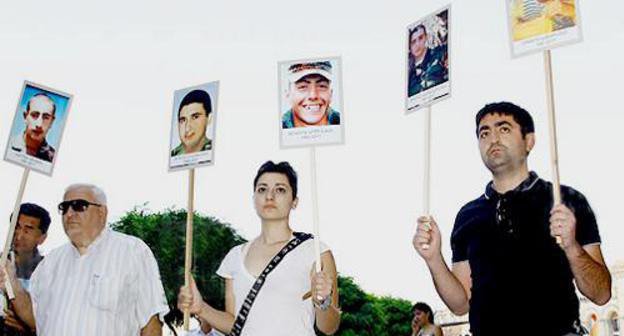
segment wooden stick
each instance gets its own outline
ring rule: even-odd
[[[184,276],[185,286],[190,286],[191,280],[192,257],[193,241],[193,227],[194,205],[194,186],[195,172],[194,168],[189,170],[188,191],[187,219],[186,224],[186,237],[185,260],[185,265]],[[185,331],[189,330],[190,311],[184,310],[183,327]]]
[[[425,110],[424,135],[424,143],[423,172],[423,212],[426,217],[430,217],[430,174],[431,140],[431,105],[428,105]],[[422,246],[425,250],[429,249],[429,244],[423,244]],[[431,226],[427,224],[427,230],[431,230]]]
[[[6,239],[2,255],[0,259],[0,265],[5,266],[11,249],[15,231],[15,228],[18,221],[19,213],[24,192],[30,170],[29,168],[25,168],[22,177],[16,200],[11,218],[11,221],[8,233]],[[14,298],[14,294],[13,289],[7,275],[7,278],[5,284],[6,292],[9,299],[10,300]]]
[[[314,146],[310,148],[311,179],[312,193],[313,215],[313,224],[314,244],[316,261],[315,265],[317,273],[321,271],[322,267],[321,262],[320,239],[319,211],[318,206],[317,182],[316,173],[316,153]]]
[[[432,106],[428,105],[425,111],[424,139],[424,150],[423,165],[424,169],[423,180],[423,211],[426,216],[430,216],[430,163],[431,141],[431,107]]]
[[[551,62],[551,54],[550,50],[546,50],[543,52],[544,58],[546,81],[546,92],[548,109],[548,113],[550,136],[551,169],[552,173],[553,195],[553,206],[561,204],[561,198],[560,183],[558,161],[557,138],[556,133],[556,125],[554,101],[553,76]],[[556,235],[556,240],[557,244],[561,244],[561,237]]]

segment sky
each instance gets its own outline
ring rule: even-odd
[[[98,3],[63,0],[51,2],[2,2],[0,8],[0,148],[4,150],[24,79],[75,95],[52,178],[31,172],[23,199],[55,210],[66,186],[80,181],[100,185],[108,195],[110,222],[139,205],[153,211],[186,207],[187,172],[167,172],[171,111],[174,90],[219,80],[219,115],[216,135],[215,166],[196,169],[196,211],[224,220],[249,240],[259,234],[260,224],[252,205],[252,181],[258,167],[266,160],[290,161],[300,175],[300,202],[290,221],[295,230],[312,231],[311,173],[309,148],[279,150],[277,64],[285,60],[332,56],[342,56],[345,144],[316,148],[321,238],[332,248],[340,274],[352,276],[368,292],[430,302],[435,309],[442,308],[427,269],[411,245],[416,219],[422,212],[424,117],[422,110],[405,116],[404,105],[406,26],[449,3],[436,0],[367,2],[322,0],[303,4],[287,1],[110,1]],[[457,210],[465,203],[479,196],[491,177],[481,162],[474,132],[474,115],[486,103],[507,99],[528,109],[535,118],[537,144],[529,158],[530,168],[550,180],[544,65],[541,53],[513,59],[510,54],[504,1],[453,1],[451,11],[451,97],[432,106],[431,211],[442,229],[444,257],[450,261],[449,237]],[[624,54],[624,2],[583,1],[580,6],[583,26],[583,42],[552,50],[561,182],[584,192],[597,216],[606,261],[610,264],[624,259],[620,190],[624,189],[622,152],[624,115],[619,103]],[[5,237],[23,169],[3,161],[0,165],[0,219],[0,237]],[[54,211],[49,236],[42,248],[46,252],[66,242],[59,215]]]

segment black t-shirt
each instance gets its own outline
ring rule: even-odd
[[[472,281],[470,305],[470,320],[471,330],[475,336],[490,335],[526,335],[531,328],[536,333],[535,325],[543,325],[536,334],[543,335],[561,335],[574,330],[573,325],[578,324],[579,303],[573,282],[573,276],[565,254],[550,235],[549,220],[552,203],[552,185],[531,172],[529,177],[515,189],[500,196],[492,187],[492,183],[488,184],[485,194],[461,208],[456,218],[451,239],[453,262],[469,261]],[[563,203],[576,214],[576,238],[580,245],[601,243],[594,214],[584,196],[570,187],[561,186]]]

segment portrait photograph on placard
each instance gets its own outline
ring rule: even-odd
[[[41,85],[26,81],[23,86],[14,117],[5,153],[5,160],[47,175],[51,176],[60,146],[62,136],[72,99],[72,95]]]
[[[219,81],[215,81],[175,91],[172,114],[169,156],[169,171],[179,170],[214,164],[214,149],[216,129],[217,104],[219,85]]]
[[[581,41],[580,19],[578,9],[578,0],[507,0],[507,13],[509,25],[511,50],[514,57],[530,53],[554,48],[562,45],[574,43]]]
[[[341,58],[337,57],[285,61],[278,63],[278,74],[280,138],[281,148],[321,145],[338,144],[343,143],[344,114],[342,96]]]
[[[423,107],[434,103],[439,100],[450,97],[450,6],[437,11],[422,19],[411,24],[407,28],[406,75],[406,111],[411,112]]]

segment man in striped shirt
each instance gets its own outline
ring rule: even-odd
[[[37,334],[55,336],[88,335],[92,336],[105,335],[123,336],[128,335],[162,335],[162,318],[168,309],[156,261],[150,249],[139,239],[110,230],[106,226],[108,209],[105,194],[96,185],[76,184],[66,188],[63,201],[59,205],[64,229],[70,242],[54,250],[40,263],[31,277],[30,294],[23,289],[15,278],[14,269],[10,264],[7,268],[10,280],[15,292],[14,307],[19,317],[31,327],[36,326]],[[0,286],[4,285],[5,272],[0,272]]]

